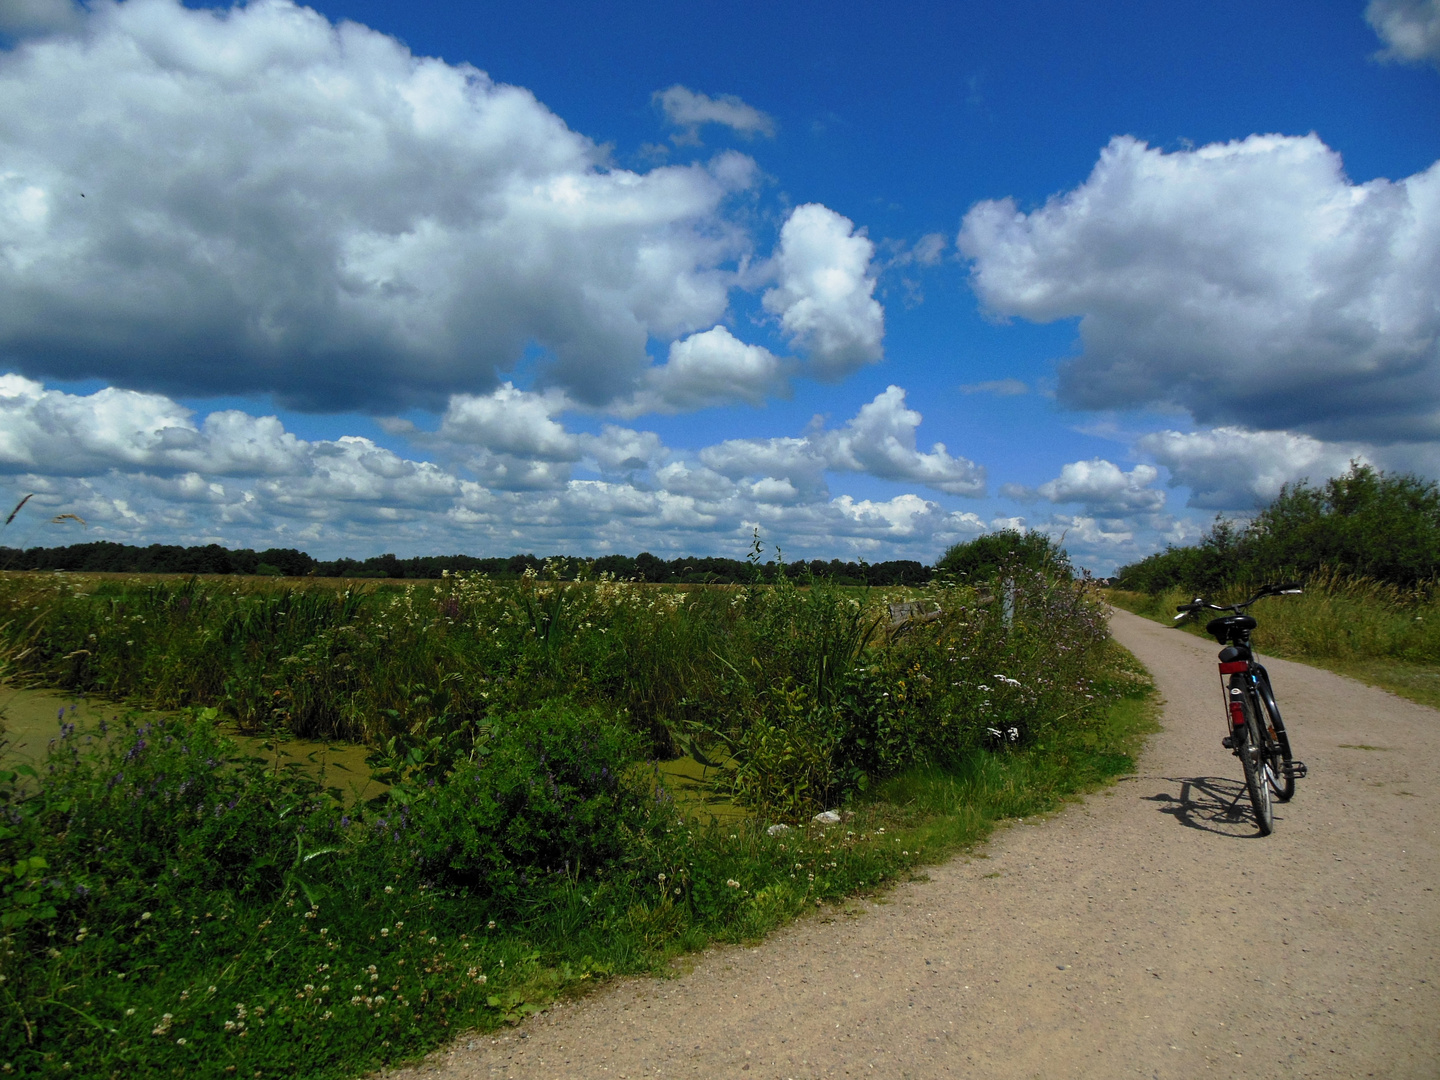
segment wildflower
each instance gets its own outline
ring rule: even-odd
[[[390,933],[389,928],[382,928],[380,932],[382,937],[388,937],[389,933]]]
[[[141,921],[149,921],[152,917],[152,912],[144,912],[141,916]]]
[[[739,888],[740,884],[737,880],[733,879],[728,879],[726,883],[728,887],[733,888]]]
[[[388,885],[384,887],[384,891],[387,895],[392,894],[394,890],[392,886]]]
[[[487,930],[494,930],[496,927],[496,922],[492,920],[487,923]]]

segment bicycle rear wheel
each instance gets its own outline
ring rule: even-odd
[[[1259,704],[1247,680],[1241,675],[1232,676],[1230,685],[1232,689],[1239,687],[1239,695],[1246,721],[1244,728],[1244,744],[1237,748],[1243,766],[1246,786],[1261,835],[1270,835],[1273,831],[1273,807],[1271,799],[1271,787],[1266,777],[1267,763],[1263,730],[1258,713]]]

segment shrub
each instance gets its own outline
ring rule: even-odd
[[[438,782],[434,777],[391,789],[392,806],[373,825],[378,832],[402,840],[423,875],[496,899],[500,906],[513,907],[528,885],[547,875],[601,871],[625,857],[629,838],[648,829],[655,801],[648,784],[634,775],[640,741],[621,723],[599,711],[554,701],[536,710],[506,716],[493,723],[471,757]]]
[[[971,541],[956,544],[949,548],[936,565],[936,570],[972,583],[988,582],[1003,573],[1024,569],[1069,577],[1072,573],[1068,557],[1061,546],[1047,535],[1036,532],[1024,532],[1014,529],[1006,529],[982,535]]]
[[[333,853],[340,838],[338,804],[311,778],[299,773],[269,773],[258,760],[236,757],[236,747],[216,730],[214,709],[179,718],[128,718],[85,735],[64,722],[41,771],[26,766],[0,773],[0,863],[22,887],[9,888],[0,902],[0,924],[22,935],[73,934],[88,925],[115,924],[116,930],[103,938],[116,967],[146,947],[152,932],[146,913],[201,893],[243,898],[272,895],[288,882],[309,887],[305,874],[319,869],[314,859]]]

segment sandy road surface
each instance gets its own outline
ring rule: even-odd
[[[807,919],[755,949],[714,949],[681,979],[625,981],[584,1002],[553,1010],[506,1036],[466,1038],[412,1072],[459,1078],[522,1077],[1156,1077],[1440,1077],[1440,714],[1318,670],[1280,661],[1267,664],[1299,756],[1311,767],[1293,803],[1278,807],[1275,835],[1259,838],[1245,798],[1236,817],[1225,809],[1243,789],[1238,762],[1218,745],[1223,732],[1214,644],[1117,612],[1113,631],[1154,673],[1167,703],[1163,727],[1140,763],[1140,775],[1047,820],[1013,825],[986,846],[989,858],[957,858],[879,904],[851,906],[852,916]]]

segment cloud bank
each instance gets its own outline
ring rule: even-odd
[[[274,393],[286,405],[313,410],[441,408],[451,393],[487,393],[526,355],[539,357],[540,384],[596,407],[645,395],[671,410],[723,400],[752,402],[783,384],[777,364],[718,339],[732,289],[766,284],[751,271],[754,240],[726,209],[756,181],[753,161],[732,151],[698,164],[636,172],[613,167],[604,148],[572,130],[523,88],[496,83],[475,67],[415,56],[395,38],[279,0],[193,11],[172,0],[130,0],[82,9],[27,0],[5,10],[50,35],[23,39],[0,63],[0,360],[30,376],[101,380],[171,394]],[[880,356],[883,321],[868,263],[874,250],[846,219],[815,204],[797,209],[783,228],[766,307],[818,376],[832,379]],[[666,94],[673,115],[764,134],[764,115],[735,100]],[[652,374],[651,345],[686,342],[662,374]],[[739,370],[733,388],[715,385]]]
[[[947,545],[986,529],[977,514],[952,512],[912,491],[868,500],[828,491],[826,471],[858,473],[965,493],[983,492],[983,469],[936,446],[928,454],[915,448],[919,414],[905,407],[903,390],[892,386],[839,428],[790,439],[725,442],[690,453],[670,449],[653,433],[605,423],[597,433],[569,431],[558,417],[569,407],[562,395],[501,386],[487,395],[455,395],[433,433],[398,422],[388,426],[437,459],[416,460],[362,437],[306,441],[277,420],[227,409],[201,418],[163,395],[110,388],[88,395],[70,395],[17,375],[0,376],[0,485],[14,493],[39,492],[31,507],[40,520],[60,511],[78,513],[90,522],[89,539],[304,546],[318,553],[542,550],[597,554],[639,550],[742,553],[755,526],[782,538],[790,555],[932,558]],[[62,543],[76,537],[10,532],[7,543]]]

